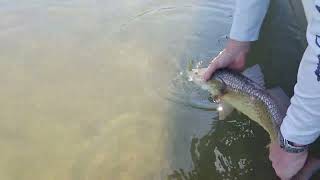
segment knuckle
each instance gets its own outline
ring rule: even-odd
[[[208,75],[211,74],[212,74],[212,73],[214,69],[215,68],[211,65],[210,65],[206,72],[204,73]]]

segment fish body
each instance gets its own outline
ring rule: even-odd
[[[266,130],[270,136],[271,142],[277,141],[277,133],[279,132],[282,121],[286,114],[286,111],[289,105],[289,99],[281,89],[279,88],[271,90],[266,90],[264,87],[263,75],[258,64],[247,70],[248,73],[240,73],[225,69],[217,70],[209,81],[205,82],[202,77],[207,69],[193,69],[188,73],[193,82],[210,92],[215,99],[221,103],[226,103],[230,105],[247,116],[252,120],[256,122]],[[315,172],[319,171],[320,167],[320,159],[309,156],[305,165],[291,180],[305,180],[310,179]]]
[[[278,131],[283,119],[285,115],[285,111],[281,107],[272,95],[261,85],[242,74],[225,69],[223,69],[216,71],[210,80],[206,82],[202,81],[202,77],[206,69],[192,69],[190,76],[192,81],[199,85],[204,89],[208,90],[216,100],[230,105],[239,111],[246,115],[251,119],[255,121],[265,129],[269,133],[271,141],[276,140]]]

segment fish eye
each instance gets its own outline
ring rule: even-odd
[[[217,95],[212,97],[210,98],[212,98],[212,102],[215,103],[220,103],[220,101],[221,101],[219,96]]]

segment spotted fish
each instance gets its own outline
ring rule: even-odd
[[[204,82],[202,78],[206,69],[193,69],[188,73],[194,83],[209,91],[215,101],[221,104],[221,107],[226,107],[230,105],[250,118],[259,124],[269,133],[271,141],[275,141],[280,126],[285,115],[285,110],[288,106],[289,98],[284,94],[280,88],[277,88],[270,91],[265,89],[264,86],[263,74],[261,72],[260,67],[256,65],[246,71],[242,74],[226,69],[222,69],[215,72],[212,78],[208,82]],[[218,111],[224,111],[225,108],[222,108]]]
[[[215,101],[221,105],[219,111],[223,112],[231,106],[246,115],[252,120],[256,122],[266,130],[270,136],[271,142],[276,141],[280,126],[284,117],[285,117],[286,111],[289,105],[289,99],[281,89],[282,88],[275,88],[267,91],[264,85],[264,80],[263,75],[259,66],[256,65],[241,73],[236,72],[226,69],[217,70],[209,81],[205,82],[202,77],[206,69],[204,68],[189,70],[189,75],[193,82],[201,87],[201,88],[209,91]],[[309,156],[304,168],[292,179],[302,180],[306,180],[310,178],[312,174],[320,169],[320,160]],[[229,109],[228,112],[232,112]]]

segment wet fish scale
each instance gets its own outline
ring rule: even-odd
[[[239,73],[233,72],[229,70],[223,69],[224,70],[219,70],[214,74],[213,78],[222,81],[226,86],[227,93],[223,96],[228,96],[228,93],[236,93],[242,96],[243,99],[249,99],[246,101],[251,101],[252,103],[258,105],[253,107],[260,119],[253,119],[256,121],[266,129],[269,133],[272,141],[276,138],[276,134],[282,122],[284,116],[284,112],[281,111],[277,103],[267,91],[256,83],[250,79]],[[233,104],[231,97],[228,102],[228,97],[222,97],[222,99],[227,99],[227,103]],[[239,109],[243,109],[246,107],[240,107],[236,105],[235,108]],[[273,127],[270,127],[270,120],[272,121]],[[246,114],[249,116],[251,114]],[[245,104],[242,106],[246,106]]]
[[[209,90],[210,93],[215,96],[220,96],[220,99],[234,107],[264,128],[270,136],[271,142],[275,142],[278,136],[279,128],[285,115],[288,104],[285,103],[287,100],[281,98],[282,95],[277,92],[269,94],[267,90],[244,75],[224,69],[216,71],[211,80],[205,83],[202,79],[203,75],[206,71],[206,69],[202,69],[192,70],[191,74],[190,74],[194,82],[203,88]],[[304,167],[293,179],[306,179],[319,169],[320,165],[320,160],[313,157],[309,157]],[[253,74],[258,72],[251,71]],[[277,95],[279,99],[275,99]],[[283,100],[283,102],[278,101]]]

